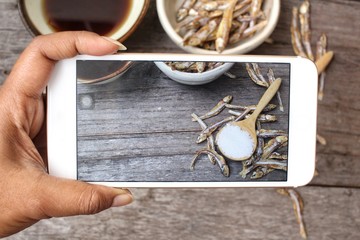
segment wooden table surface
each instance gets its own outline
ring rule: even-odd
[[[45,220],[7,239],[221,239],[300,239],[299,228],[294,215],[291,200],[276,193],[275,189],[263,188],[251,189],[134,189],[135,201],[132,205],[119,209],[108,210],[94,216],[83,216]],[[359,81],[360,45],[360,29],[358,25],[360,18],[360,0],[311,0],[313,41],[324,31],[329,37],[329,49],[335,51],[335,57],[327,71],[324,100],[318,104],[318,132],[327,139],[327,145],[317,145],[317,168],[319,173],[308,186],[298,188],[305,202],[304,217],[310,239],[360,239],[359,229],[360,225],[360,163],[359,159],[360,129],[359,113],[360,107]],[[5,80],[18,56],[32,39],[31,35],[25,29],[18,14],[16,0],[0,0],[0,84]],[[158,20],[154,1],[152,1],[145,19],[136,31],[125,43],[129,52],[182,52],[165,34]],[[282,1],[282,10],[278,25],[272,36],[273,44],[265,43],[250,53],[257,54],[293,55],[289,31],[292,7],[302,2],[297,0]]]

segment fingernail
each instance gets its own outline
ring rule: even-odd
[[[131,194],[119,194],[121,195],[117,195],[113,200],[112,207],[119,207],[124,206],[130,204],[133,200],[133,198]]]
[[[106,36],[102,36],[103,38],[104,39],[118,46],[118,50],[122,51],[127,50],[127,49],[123,44],[118,41],[115,40],[111,38]]]

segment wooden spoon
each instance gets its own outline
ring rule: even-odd
[[[279,78],[273,82],[263,95],[260,100],[255,110],[250,117],[244,120],[236,122],[231,122],[227,124],[221,129],[219,131],[216,137],[216,143],[223,155],[232,160],[239,161],[245,160],[250,158],[254,152],[256,148],[257,144],[257,138],[255,126],[256,120],[258,116],[262,111],[265,106],[269,103],[278,90],[281,84],[281,79]]]

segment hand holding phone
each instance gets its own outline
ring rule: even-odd
[[[110,54],[118,47],[95,34],[84,32],[66,32],[62,33],[44,36],[34,39],[21,55],[4,84],[0,88],[0,174],[1,178],[0,185],[2,193],[0,197],[0,238],[15,233],[24,229],[44,218],[64,216],[70,216],[78,214],[90,214],[101,211],[112,206],[118,206],[130,203],[132,198],[130,193],[123,189],[116,189],[65,179],[61,179],[47,175],[46,160],[41,154],[40,148],[46,148],[45,143],[41,141],[42,127],[45,121],[45,114],[43,100],[43,93],[51,71],[56,61],[61,58],[72,57],[78,52],[89,54]]]

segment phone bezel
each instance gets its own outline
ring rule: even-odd
[[[288,162],[288,174],[287,181],[275,182],[258,181],[226,182],[91,182],[93,183],[117,187],[176,187],[248,187],[295,187],[305,185],[311,181],[315,168],[316,132],[317,97],[317,70],[315,64],[311,61],[302,57],[280,56],[229,55],[211,55],[142,53],[125,53],[100,57],[81,55],[71,59],[62,60],[57,63],[49,81],[47,92],[47,128],[48,150],[48,163],[49,173],[55,176],[72,179],[77,179],[77,168],[76,107],[76,66],[76,60],[97,60],[162,61],[196,61],[279,63],[290,63],[290,77],[291,81],[290,88],[289,131]]]

